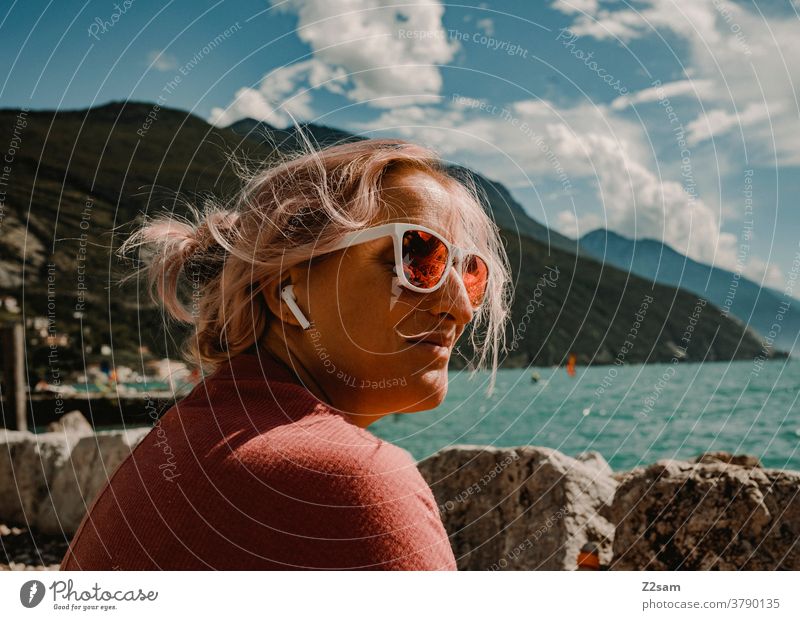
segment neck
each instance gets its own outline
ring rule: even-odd
[[[307,389],[319,400],[329,405],[333,406],[332,401],[325,391],[309,371],[297,355],[293,354],[287,342],[280,338],[276,338],[272,330],[268,330],[267,336],[262,344],[262,349],[283,365],[288,368],[291,373],[295,375],[302,384]]]
[[[365,428],[382,417],[383,414],[350,413],[337,406],[338,399],[334,400],[315,377],[297,354],[293,352],[291,347],[286,340],[269,327],[267,333],[261,344],[261,349],[289,369],[289,371],[297,377],[300,383],[320,401],[328,405],[340,413],[352,424],[361,428]]]

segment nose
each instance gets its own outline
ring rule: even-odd
[[[430,311],[440,316],[445,315],[450,316],[459,325],[466,325],[471,321],[474,315],[474,310],[461,275],[456,264],[452,264],[441,287],[428,295],[433,297],[433,302]]]

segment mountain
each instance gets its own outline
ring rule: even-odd
[[[294,151],[305,145],[294,125],[284,129],[277,128],[266,122],[248,118],[231,124],[228,129],[251,140],[266,143],[271,147],[281,151]],[[299,127],[309,140],[321,147],[331,146],[340,143],[362,140],[363,138],[347,132],[321,125],[310,123],[299,123]]]
[[[100,361],[102,345],[111,345],[115,364],[137,365],[141,346],[155,354],[175,356],[186,327],[164,323],[163,316],[134,281],[120,287],[119,280],[131,267],[118,262],[114,252],[142,214],[169,210],[183,215],[187,202],[201,203],[207,196],[229,199],[240,186],[231,155],[268,166],[277,154],[273,145],[227,128],[217,128],[186,112],[145,103],[115,102],[99,107],[75,111],[38,111],[0,110],[0,134],[11,136],[16,129],[20,137],[10,169],[0,225],[0,295],[16,296],[28,319],[28,361],[34,372],[47,370],[51,349],[33,317],[51,318],[54,331],[68,338],[56,351],[60,371],[83,367],[86,361]],[[507,337],[513,347],[502,364],[507,367],[559,364],[572,352],[581,363],[610,363],[619,355],[644,298],[654,298],[632,348],[623,356],[626,362],[669,362],[675,355],[697,299],[685,291],[657,285],[558,247],[560,237],[529,217],[503,186],[477,176],[489,196],[488,208],[499,225],[510,259],[515,293]],[[699,316],[685,360],[753,359],[762,350],[756,337],[709,305]],[[319,137],[348,134],[326,128]],[[469,357],[471,352],[465,336],[461,352]],[[463,358],[454,355],[453,367],[463,364]],[[558,273],[557,279],[548,283],[544,275]]]
[[[57,362],[62,371],[83,367],[84,359],[97,361],[101,345],[113,345],[117,363],[142,364],[136,352],[143,345],[160,354],[176,354],[175,338],[163,328],[163,317],[141,290],[132,286],[121,289],[116,283],[130,267],[120,264],[113,253],[141,214],[165,210],[184,211],[183,198],[200,202],[206,195],[228,196],[240,185],[229,156],[233,150],[244,157],[267,160],[275,154],[261,144],[248,142],[230,130],[215,128],[192,114],[143,102],[114,102],[94,108],[72,111],[38,111],[0,110],[0,133],[10,137],[17,126],[20,140],[9,169],[0,229],[0,292],[18,297],[29,323],[37,316],[52,318],[56,331],[69,337],[70,346],[58,351]],[[41,336],[29,335],[29,358],[31,367],[46,367],[48,352]],[[81,303],[84,307],[82,319],[75,317]],[[48,308],[48,292],[55,302]]]
[[[800,313],[797,309],[797,302],[786,307],[786,302],[792,300],[775,291],[727,270],[700,263],[681,254],[662,242],[652,239],[633,240],[613,232],[601,229],[588,233],[580,239],[581,252],[621,269],[661,284],[682,288],[704,297],[763,336],[769,333],[777,322],[781,325],[773,346],[791,352],[800,331]]]
[[[490,180],[473,171],[468,171],[484,194],[494,219],[499,228],[511,232],[517,232],[522,236],[528,237],[536,240],[548,247],[575,254],[577,246],[576,241],[550,229],[529,216],[524,209],[511,195],[507,188],[498,182]]]

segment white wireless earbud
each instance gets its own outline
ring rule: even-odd
[[[311,324],[300,309],[296,302],[296,297],[293,291],[293,285],[286,285],[281,291],[280,295],[287,305],[292,313],[300,323],[303,329],[305,330],[309,328]]]

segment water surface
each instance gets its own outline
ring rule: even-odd
[[[759,366],[750,361],[732,362],[580,367],[573,378],[562,368],[538,368],[498,371],[497,390],[492,398],[485,397],[488,373],[483,371],[470,381],[468,372],[451,372],[447,398],[437,409],[425,412],[388,416],[369,427],[371,432],[406,449],[420,460],[447,446],[458,444],[484,444],[498,446],[534,445],[552,447],[572,456],[586,450],[599,450],[616,471],[666,458],[690,458],[706,451],[721,450],[758,456],[766,467],[800,470],[800,360],[775,360]],[[530,380],[534,370],[541,378],[536,384]]]

